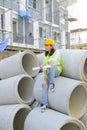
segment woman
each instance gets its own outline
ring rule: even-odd
[[[45,49],[44,58],[44,62],[40,67],[42,70],[44,66],[49,65],[52,67],[46,69],[44,72],[43,78],[42,89],[42,100],[43,106],[42,104],[41,110],[42,112],[45,111],[48,106],[48,95],[47,91],[48,87],[50,88],[51,92],[54,92],[55,90],[55,77],[56,77],[60,75],[62,71],[61,60],[60,52],[59,51],[54,49],[54,40],[50,38],[46,39],[44,43]]]

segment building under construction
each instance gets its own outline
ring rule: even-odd
[[[68,15],[67,6],[68,6],[76,2],[76,0],[66,0],[66,2],[63,0],[27,0],[29,1],[25,0],[0,0],[0,41],[2,42],[5,38],[9,36],[11,37],[11,41],[8,45],[6,49],[11,50],[18,50],[31,49],[35,51],[35,52],[39,52],[43,50],[44,49],[43,45],[43,41],[48,37],[50,37],[54,39],[56,43],[56,48],[69,48],[70,44],[70,32],[68,32],[68,23],[70,19],[69,20]]]
[[[72,49],[66,49],[70,47],[70,33],[74,33],[78,32],[78,30],[73,30],[70,32],[68,30],[68,22],[76,19],[68,16],[67,6],[71,4],[76,1],[60,0],[62,1],[50,0],[26,0],[26,2],[23,0],[20,1],[16,0],[9,1],[5,0],[0,1],[0,41],[1,39],[0,47],[2,45],[6,47],[4,51],[0,48],[0,80],[0,130],[87,130],[87,50],[83,50],[79,49],[78,50]],[[49,85],[49,81],[46,81],[45,85],[43,85],[44,73],[50,71],[50,69],[46,70],[45,65],[42,72],[39,67],[43,62],[43,53],[39,53],[44,51],[43,42],[48,36],[54,39],[56,43],[56,48],[67,48],[65,49],[61,49],[57,50],[61,53],[61,57],[59,54],[59,61],[55,63],[58,66],[62,66],[63,70],[60,75],[55,78],[55,92],[49,91],[52,89]],[[41,107],[43,103],[42,100],[42,87],[47,91],[48,95],[47,94],[48,105],[46,111],[42,112]],[[9,38],[12,40],[9,43],[8,42]],[[81,29],[81,32],[86,30]],[[52,54],[50,57],[53,59]],[[15,56],[14,53],[18,53]],[[5,58],[2,61],[1,58]],[[52,68],[54,69],[54,64]]]

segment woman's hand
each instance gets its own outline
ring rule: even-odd
[[[54,62],[48,62],[48,65],[52,65],[50,66],[54,65]]]
[[[43,64],[42,63],[40,67],[42,70],[44,66],[49,64],[48,63],[48,62],[49,61],[45,62]]]
[[[44,65],[44,62],[40,67],[40,69],[43,69]]]

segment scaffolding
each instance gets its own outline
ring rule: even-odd
[[[78,29],[71,30],[71,40],[73,40],[73,44],[71,44],[71,48],[76,49],[87,49],[87,39],[86,37],[84,42],[82,39],[82,35],[83,33],[85,37],[85,34],[87,38],[87,28],[76,28]]]
[[[75,3],[76,2],[78,1],[76,0],[56,0],[61,3],[62,6],[66,7],[71,5]]]

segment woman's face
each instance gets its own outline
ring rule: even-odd
[[[51,45],[45,45],[45,50],[49,52],[51,51],[52,47]]]

